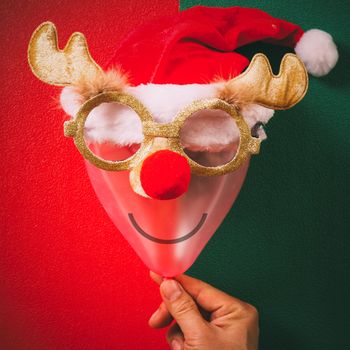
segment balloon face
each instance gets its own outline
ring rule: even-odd
[[[91,182],[100,201],[114,223],[149,269],[165,277],[171,277],[183,273],[191,266],[223,220],[237,197],[245,178],[251,154],[258,153],[260,141],[251,135],[250,127],[239,113],[236,107],[216,98],[209,98],[218,87],[209,84],[200,86],[145,86],[129,88],[128,93],[111,92],[98,95],[84,103],[79,110],[74,120],[69,121],[65,130],[66,135],[74,137],[74,142],[87,160],[86,165]]]
[[[99,169],[87,161],[86,165],[90,180],[100,201],[115,225],[131,245],[149,269],[165,277],[171,277],[183,273],[190,267],[223,220],[237,197],[245,178],[249,163],[249,158],[237,171],[221,176],[200,176],[192,175],[187,192],[177,198],[168,200],[161,200],[143,197],[133,191],[129,178],[129,171],[113,172]],[[122,147],[107,143],[102,144],[91,144],[90,148],[95,154],[104,159],[124,159],[130,156],[139,146]],[[220,161],[229,161],[235,151],[231,149],[230,151],[224,151],[219,154],[206,152],[191,152],[190,156],[197,161],[207,165],[216,164]]]

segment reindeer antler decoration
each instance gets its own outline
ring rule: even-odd
[[[285,55],[281,63],[280,72],[276,77],[272,72],[268,59],[263,54],[256,54],[245,72],[237,77],[225,83],[223,89],[217,93],[219,98],[195,100],[175,116],[173,121],[165,124],[159,124],[154,121],[152,115],[139,100],[121,89],[117,83],[110,84],[109,89],[96,89],[95,93],[81,106],[74,119],[65,122],[65,136],[73,137],[76,145],[84,157],[100,168],[113,171],[139,169],[145,157],[159,149],[152,148],[155,137],[167,139],[167,149],[179,154],[186,158],[191,170],[198,175],[221,175],[235,170],[244,163],[250,155],[258,153],[261,140],[252,136],[250,128],[239,111],[241,105],[255,103],[272,109],[286,109],[292,107],[304,97],[308,84],[308,77],[305,67],[298,57],[292,54]],[[58,49],[56,27],[50,22],[45,22],[37,28],[33,34],[29,45],[28,54],[29,63],[33,72],[38,78],[47,83],[60,86],[71,85],[77,86],[84,79],[96,85],[105,74],[91,57],[84,36],[80,33],[75,33],[71,36],[63,50]],[[138,152],[126,160],[118,161],[104,160],[93,154],[85,141],[85,123],[91,111],[104,102],[113,102],[125,105],[137,112],[142,123],[144,139]],[[239,144],[237,152],[231,160],[223,165],[211,167],[202,166],[191,159],[183,149],[181,143],[180,132],[187,118],[199,111],[207,109],[212,109],[224,111],[233,118],[239,130]],[[241,95],[245,98],[240,101],[235,100],[235,95]]]
[[[78,82],[82,77],[93,80],[102,72],[101,67],[94,61],[90,55],[84,35],[77,32],[72,34],[63,50],[58,49],[56,26],[50,22],[45,22],[36,29],[31,38],[28,49],[28,58],[30,66],[34,74],[41,80],[48,84],[62,86],[71,85]]]
[[[249,66],[244,73],[229,81],[221,92],[219,92],[219,97],[225,100],[229,99],[229,93],[231,92],[233,96],[241,90],[241,95],[245,96],[249,103],[255,103],[265,107],[279,110],[291,108],[301,100],[306,93],[308,86],[308,75],[304,65],[296,55],[292,54],[286,54],[283,58],[280,67],[280,71],[277,76],[272,73],[272,69],[266,56],[262,54],[256,54],[253,58]]]
[[[45,22],[36,29],[31,38],[28,49],[28,60],[33,73],[41,80],[49,84],[61,86],[78,84],[81,79],[93,82],[103,74],[103,70],[91,57],[84,35],[77,32],[72,34],[63,50],[58,49],[56,26],[50,22]],[[280,72],[276,77],[272,72],[268,59],[262,54],[256,54],[245,72],[225,84],[225,88],[219,92],[219,97],[226,100],[231,98],[227,96],[231,91],[233,95],[240,91],[249,101],[272,109],[287,109],[292,107],[304,97],[308,86],[308,76],[304,65],[296,55],[288,54],[283,57],[280,68]]]

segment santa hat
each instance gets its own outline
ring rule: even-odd
[[[237,7],[225,8],[214,8],[199,6],[180,12],[177,16],[161,18],[141,26],[126,38],[117,49],[112,59],[106,67],[118,65],[130,73],[131,81],[134,85],[151,83],[160,84],[170,83],[177,84],[207,83],[219,76],[226,80],[241,73],[249,63],[248,59],[234,51],[240,47],[254,42],[261,41],[293,48],[311,74],[318,76],[326,75],[336,64],[338,57],[338,53],[331,36],[327,33],[317,29],[313,29],[305,32],[297,25],[274,17],[258,9]]]
[[[155,121],[162,123],[170,122],[177,112],[195,99],[213,98],[224,82],[242,73],[249,63],[248,58],[234,51],[240,47],[259,41],[293,48],[310,74],[320,76],[327,74],[336,64],[338,57],[337,49],[330,34],[315,28],[305,32],[298,26],[287,21],[275,18],[260,10],[240,7],[216,8],[197,6],[181,12],[174,16],[161,18],[143,25],[132,32],[118,47],[113,57],[104,67],[108,71],[117,69],[116,73],[109,74],[104,81],[97,82],[94,90],[94,82],[90,82],[89,90],[98,92],[112,90],[116,85],[121,86],[124,81],[120,72],[126,72],[129,85],[122,86],[124,90],[138,98],[153,114]],[[122,145],[142,142],[142,125],[136,115],[131,115],[124,107],[99,105],[92,113],[86,125],[88,137],[95,142],[114,142]],[[238,138],[237,132],[227,130],[228,118],[217,118],[209,113],[196,120],[196,125],[189,123],[184,133],[184,142],[186,147],[196,150],[209,150],[214,151],[231,144]],[[67,113],[73,117],[84,100],[84,88],[65,87],[61,95],[61,103]],[[273,114],[273,110],[256,105],[247,104],[241,107],[241,113],[251,128],[260,123],[265,124]],[[266,138],[265,133],[260,129],[259,138]],[[215,132],[210,131],[209,124]]]

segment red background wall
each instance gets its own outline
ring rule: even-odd
[[[169,14],[178,10],[177,0],[117,0],[107,6],[96,0],[72,1],[37,1],[1,1],[1,10],[1,111],[0,139],[2,143],[0,188],[1,198],[0,222],[1,226],[1,329],[0,348],[5,350],[106,349],[165,349],[164,331],[150,330],[147,324],[148,318],[158,305],[160,299],[157,287],[149,280],[148,271],[115,228],[99,203],[89,183],[82,159],[72,143],[64,138],[62,122],[65,118],[57,103],[58,89],[43,84],[32,75],[27,64],[26,51],[30,35],[37,25],[46,20],[54,21],[58,29],[61,48],[73,31],[81,31],[86,35],[92,56],[101,64],[110,57],[118,41],[139,23],[158,15]]]

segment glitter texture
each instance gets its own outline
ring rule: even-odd
[[[249,103],[255,103],[268,108],[278,110],[291,108],[296,104],[305,96],[308,86],[308,75],[304,65],[300,59],[295,54],[286,54],[283,58],[280,67],[280,71],[278,75],[274,75],[268,60],[266,56],[262,54],[256,54],[253,58],[249,66],[245,72],[228,82],[223,90],[218,92],[219,98],[228,100],[228,89],[234,95],[239,91],[245,96],[249,96]]]
[[[34,74],[41,80],[46,83],[53,85],[64,86],[71,85],[77,82],[84,76],[86,80],[92,80],[99,74],[103,71],[92,58],[89,52],[86,40],[83,34],[77,32],[72,34],[63,50],[59,50],[57,42],[57,33],[55,25],[50,22],[44,22],[35,30],[31,38],[28,49],[28,62]]]
[[[107,92],[98,95],[84,103],[78,112],[75,119],[65,123],[64,130],[66,136],[73,137],[76,145],[81,154],[94,165],[105,170],[115,171],[128,170],[134,169],[131,175],[132,183],[139,188],[135,179],[135,174],[139,173],[143,160],[148,156],[156,151],[163,149],[167,149],[178,153],[182,155],[188,160],[192,173],[199,175],[208,176],[222,175],[235,170],[239,167],[253,154],[259,153],[260,144],[260,140],[251,136],[250,130],[243,117],[240,115],[235,107],[220,99],[210,99],[195,101],[178,113],[173,122],[165,124],[154,123],[151,115],[141,102],[131,95],[118,92]],[[120,161],[107,161],[100,158],[93,154],[85,142],[84,135],[84,128],[85,122],[90,112],[96,107],[102,103],[109,103],[114,102],[125,105],[133,109],[139,116],[143,126],[143,130],[145,138],[138,151],[130,158]],[[238,128],[240,133],[240,140],[237,153],[231,161],[223,165],[214,167],[206,167],[199,164],[187,156],[180,143],[180,131],[187,118],[198,111],[206,109],[218,109],[226,112],[232,117]]]

